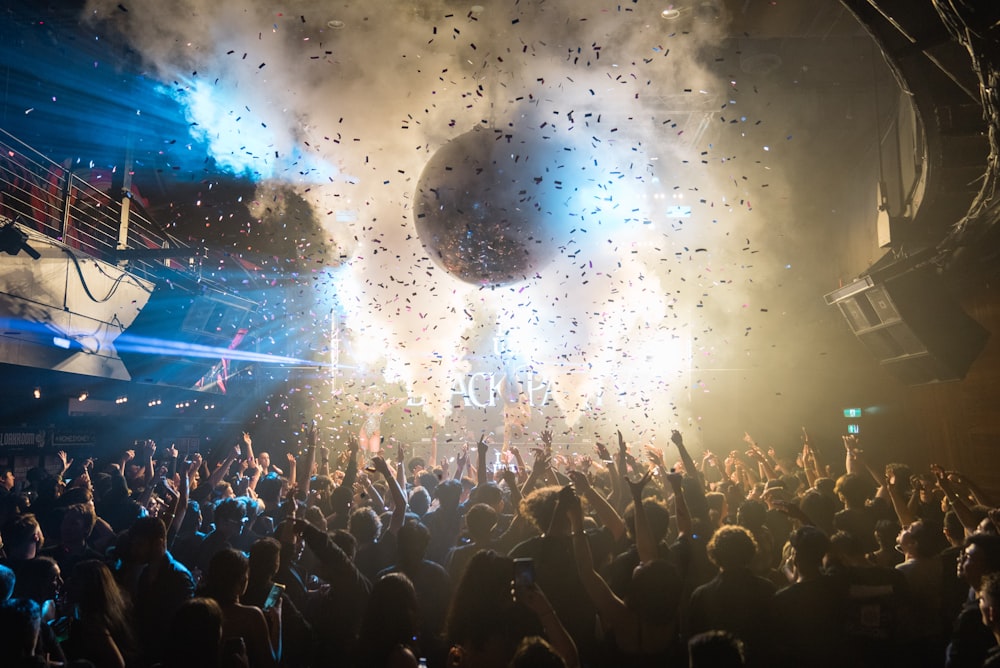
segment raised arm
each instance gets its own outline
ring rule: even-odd
[[[898,519],[900,526],[905,527],[919,518],[912,512],[904,495],[897,483],[895,473],[892,473],[886,477],[885,484],[888,490],[891,502]]]
[[[977,521],[966,501],[958,491],[955,485],[948,475],[941,466],[935,464],[931,466],[931,470],[935,475],[938,487],[942,490],[947,497],[956,515],[962,524],[967,533],[971,533],[975,531],[978,525]]]
[[[634,482],[626,477],[626,482],[629,487],[634,507],[635,519],[635,532],[636,546],[641,565],[648,563],[658,556],[655,542],[652,537],[652,533],[648,521],[643,503],[642,493],[645,486],[652,477],[652,471],[648,470],[639,480]],[[680,476],[676,473],[671,475]]]
[[[229,450],[223,460],[212,470],[205,483],[212,489],[221,482],[224,476],[232,465],[236,460],[238,456],[238,446],[233,445]]]
[[[525,464],[519,448],[512,445],[510,448],[510,452],[513,456],[517,466],[517,470],[516,477],[518,485],[522,485],[527,479],[528,475],[528,469]]]
[[[519,514],[520,503],[522,498],[520,490],[517,483],[517,475],[512,471],[506,468],[501,474],[503,482],[507,485],[509,492],[509,502],[515,516]]]
[[[438,444],[436,427],[436,423],[432,431],[430,456],[428,460],[428,468],[433,470],[434,463],[438,461]]]
[[[963,474],[957,471],[950,471],[946,473],[948,481],[958,489],[963,489],[967,491],[976,504],[988,507],[995,507],[992,497],[985,492],[977,483]]]
[[[578,575],[584,588],[600,615],[610,626],[618,624],[627,613],[627,609],[623,601],[616,596],[605,581],[594,568],[593,559],[588,538],[584,531],[582,507],[578,498],[570,486],[561,490],[556,512],[561,510],[567,514],[570,524],[574,557]]]
[[[857,468],[857,457],[856,452],[858,449],[858,440],[856,436],[852,434],[842,436],[845,449],[845,469],[846,473],[858,473]]]
[[[379,515],[386,510],[385,502],[378,490],[372,483],[370,477],[365,473],[359,473],[358,477],[358,481],[355,485],[355,489],[360,488],[360,495],[362,499],[367,496],[369,503]]]
[[[668,472],[665,476],[668,484],[673,493],[677,526],[679,536],[683,536],[690,535],[693,530],[692,518],[687,504],[683,488],[683,475],[673,472]]]
[[[404,523],[407,504],[404,493],[385,460],[379,456],[375,456],[371,462],[373,471],[381,474],[385,479],[393,500],[393,510],[389,525],[387,528],[388,532],[395,534]]]
[[[201,465],[201,455],[196,453],[190,462],[179,472],[178,479],[178,497],[177,506],[171,524],[168,528],[168,547],[170,547],[180,529],[186,514],[189,499],[191,482]]]
[[[246,457],[245,462],[247,466],[248,483],[247,488],[247,492],[251,497],[256,498],[256,487],[263,473],[258,461],[253,452],[252,440],[248,433],[244,431],[243,436],[243,440]]]
[[[820,477],[817,471],[815,456],[808,440],[804,440],[801,453],[798,458],[801,466],[806,477],[809,486],[814,488],[816,480]]]
[[[344,477],[341,484],[353,486],[358,477],[358,454],[360,450],[360,444],[357,436],[351,433],[347,440],[348,448],[346,461],[344,465]]]
[[[395,471],[396,479],[401,489],[405,490],[407,485],[406,474],[404,448],[403,444],[400,440],[397,444],[395,464]]]
[[[607,468],[611,482],[612,488],[610,497],[611,503],[616,503],[621,497],[621,480],[613,458],[606,445],[600,442],[596,442],[596,448],[597,454],[603,465]]]
[[[330,475],[329,448],[323,445],[319,445],[317,449],[318,451],[318,458],[317,475],[326,476]]]
[[[485,441],[485,431],[477,443],[477,487],[486,485],[489,481],[489,477],[487,467],[487,458],[489,447]]]
[[[290,486],[295,487],[297,486],[297,460],[293,452],[286,453],[286,457],[288,464],[288,474],[287,476]]]
[[[68,459],[67,453],[63,450],[57,451],[57,456],[60,465],[60,469],[55,476],[60,480],[63,480],[67,471],[68,471],[74,460],[72,459]]]
[[[671,441],[677,448],[686,471],[688,476],[693,478],[698,484],[688,486],[692,498],[683,497],[685,501],[685,510],[689,513],[689,517],[696,516],[708,522],[708,507],[705,495],[705,486],[703,480],[699,478],[697,473],[692,466],[692,460],[683,441],[681,433],[677,430],[672,430]]]
[[[562,658],[567,668],[580,668],[578,651],[573,640],[559,618],[554,608],[538,585],[533,583],[529,586],[523,587],[515,586],[515,594],[518,600],[535,613],[542,625],[546,637],[554,649]]]
[[[248,432],[244,431],[242,434],[242,438],[244,453],[246,455],[246,459],[250,464],[250,466],[256,466],[256,460],[253,450],[252,439]]]
[[[666,465],[662,450],[654,445],[650,444],[646,446],[647,457],[655,468],[655,473],[665,495],[670,488],[667,476],[669,469]]]
[[[620,429],[616,433],[617,437],[618,447],[614,460],[619,480],[617,488],[613,497],[613,502],[617,508],[623,508],[627,504],[625,487],[622,482],[626,477],[628,472],[628,458],[627,445]]]
[[[684,443],[682,434],[677,430],[671,430],[671,442],[677,447],[680,458],[684,466],[687,475],[697,478],[698,474],[694,461]]]
[[[579,471],[571,470],[568,474],[574,488],[579,495],[585,498],[597,516],[601,524],[609,530],[615,541],[620,540],[625,534],[625,524],[623,520],[607,499],[591,486],[589,480],[585,474]]]
[[[298,486],[301,499],[305,500],[309,498],[312,476],[312,472],[315,464],[317,440],[317,426],[314,420],[311,425],[307,428],[307,445],[304,464],[298,472],[299,477]]]
[[[463,444],[462,448],[456,456],[456,470],[452,479],[461,481],[463,473],[468,461],[468,444]]]
[[[535,448],[533,450],[535,457],[531,472],[521,489],[521,497],[526,496],[537,486],[539,481],[545,476],[545,473],[549,466],[550,459],[548,454],[543,449]]]
[[[166,478],[172,480],[177,472],[177,464],[179,453],[175,446],[173,444],[163,450],[162,464],[161,465],[166,467]]]
[[[746,431],[744,435],[744,440],[750,446],[746,454],[757,463],[760,474],[768,480],[772,480],[778,477],[773,465],[769,462],[765,454],[751,436]]]
[[[153,457],[156,448],[155,443],[151,440],[146,440],[143,444],[141,454],[143,465],[143,474],[144,488],[138,502],[144,507],[148,507],[155,485]]]

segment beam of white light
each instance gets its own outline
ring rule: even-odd
[[[201,344],[134,336],[127,333],[117,338],[115,345],[116,349],[121,352],[205,359],[222,359],[260,363],[305,366],[320,368],[331,367],[330,363],[276,355],[270,355],[221,347],[209,346]]]

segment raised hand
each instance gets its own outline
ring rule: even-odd
[[[965,486],[969,486],[969,480],[961,473],[957,471],[949,471],[951,472],[946,472],[946,476],[949,481],[956,484]]]
[[[582,472],[577,470],[569,470],[568,475],[574,488],[578,494],[583,495],[587,494],[591,488],[590,482],[586,475]]]
[[[597,452],[600,459],[607,462],[613,460],[608,449],[603,443],[597,442],[596,447]]]
[[[619,451],[621,453],[625,453],[627,448],[621,430],[617,430],[617,436]]]
[[[515,586],[515,598],[535,613],[539,618],[543,618],[548,615],[554,615],[556,614],[551,604],[537,584],[533,583],[527,586]]]
[[[532,452],[534,456],[534,461],[532,469],[540,471],[549,466],[551,455],[541,448],[532,448]]]
[[[356,454],[360,448],[360,444],[357,436],[353,434],[350,434],[347,440],[348,442],[348,448],[351,454]]]
[[[572,486],[567,485],[560,490],[557,499],[556,513],[565,512],[569,519],[573,531],[578,531],[583,529],[583,517],[582,506],[579,498]]]
[[[627,466],[633,470],[638,470],[639,466],[638,462],[634,456],[630,452],[625,452],[624,455],[626,460]]]
[[[516,475],[513,471],[508,468],[500,470],[500,477],[502,481],[506,483],[509,489],[515,489],[517,485],[517,479]]]
[[[374,456],[371,461],[371,468],[380,473],[387,478],[392,478],[392,473],[387,463],[383,457],[379,456]]]
[[[647,483],[650,481],[652,474],[652,470],[647,470],[643,476],[638,481],[633,481],[627,476],[623,476],[631,492],[633,499],[638,503],[642,497],[642,492]]]
[[[645,446],[647,456],[652,463],[663,471],[666,471],[664,455],[661,449],[654,445],[650,444]]]
[[[553,433],[549,430],[543,430],[541,433],[541,438],[544,445],[546,449],[551,450],[553,441]]]
[[[252,447],[252,440],[248,432],[244,431],[243,433],[242,431],[242,439],[244,443],[245,444],[249,447]]]
[[[679,431],[675,429],[671,431],[671,441],[679,448],[684,446],[683,437]]]

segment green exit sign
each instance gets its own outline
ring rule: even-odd
[[[862,416],[862,408],[847,408],[843,410],[843,414],[845,418],[858,418]]]

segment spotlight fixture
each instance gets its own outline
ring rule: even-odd
[[[36,400],[41,398],[41,391],[40,387],[35,387],[33,391],[33,396]]]
[[[0,251],[16,257],[22,250],[35,260],[40,259],[41,255],[27,243],[28,235],[19,228],[15,222],[12,221],[0,226]]]
[[[126,396],[118,396],[120,397],[116,398],[115,403],[120,405],[128,402],[128,397]]]
[[[672,5],[667,8],[661,11],[661,18],[667,20],[675,20],[681,17],[681,11]]]
[[[89,396],[89,391],[85,390],[80,393],[78,397],[78,401],[83,402],[87,400]]]

